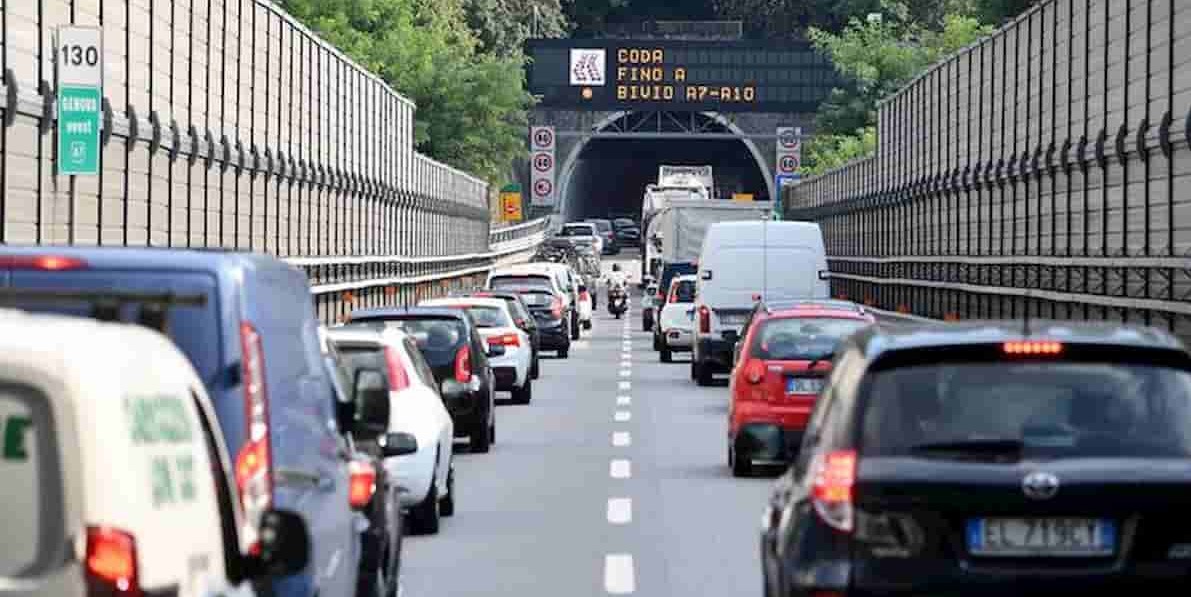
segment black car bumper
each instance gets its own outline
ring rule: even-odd
[[[733,447],[736,458],[745,459],[754,465],[763,466],[767,465],[784,466],[794,461],[799,451],[804,433],[804,429],[785,428],[771,423],[750,423],[744,425],[737,431]]]
[[[570,346],[569,328],[565,324],[561,324],[555,327],[539,327],[539,346],[540,350],[549,351],[568,350]]]
[[[486,416],[486,408],[488,395],[485,389],[481,387],[481,389],[464,394],[462,398],[456,402],[447,402],[446,407],[454,426],[456,436],[466,436],[479,419]]]
[[[718,338],[699,337],[696,342],[696,355],[701,365],[705,367],[711,367],[714,372],[721,373],[726,373],[731,370],[732,362],[732,353],[734,345],[726,340]]]
[[[499,391],[510,391],[515,388],[517,373],[515,367],[493,367],[492,369],[494,376],[496,389]]]

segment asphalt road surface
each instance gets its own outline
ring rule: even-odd
[[[535,384],[533,403],[524,406],[500,405],[497,412],[497,441],[490,453],[456,455],[457,510],[436,536],[406,537],[403,555],[403,597],[442,596],[486,596],[547,597],[631,594],[652,596],[755,596],[761,593],[757,540],[760,518],[772,479],[734,479],[726,465],[727,387],[699,388],[691,381],[686,360],[663,366],[651,348],[650,335],[640,330],[639,297],[635,297],[628,317],[617,321],[608,314],[602,293],[594,327],[573,347],[568,360],[547,359]],[[627,271],[633,256],[618,259]]]

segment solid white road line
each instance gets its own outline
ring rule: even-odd
[[[617,479],[626,479],[631,477],[631,461],[627,459],[615,459],[610,462],[610,477]]]
[[[631,418],[631,412],[627,411],[616,411],[614,415],[614,421],[619,422],[628,422]]]
[[[610,524],[621,525],[631,522],[632,518],[632,502],[631,498],[609,498],[607,505],[607,519]]]
[[[617,404],[624,406],[631,404],[631,396],[627,395],[621,395],[617,397]]]
[[[617,387],[621,390],[627,390],[631,389],[631,382],[627,381],[620,381]]]
[[[630,432],[624,431],[620,431],[612,433],[612,445],[615,447],[626,447],[631,445],[631,436]]]
[[[605,558],[604,571],[604,588],[607,593],[617,595],[632,594],[635,590],[635,584],[632,554],[607,554]]]

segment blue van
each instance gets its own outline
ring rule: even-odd
[[[207,297],[204,306],[176,306],[169,311],[169,335],[189,358],[208,389],[231,456],[243,509],[251,527],[240,532],[254,544],[260,515],[271,507],[288,509],[303,515],[313,540],[310,566],[304,574],[284,579],[274,587],[283,595],[353,595],[360,554],[360,515],[351,510],[349,500],[349,447],[338,431],[340,411],[334,381],[322,361],[317,320],[307,278],[299,269],[267,255],[231,251],[41,246],[37,247],[0,247],[0,286],[41,290],[83,290],[201,294]],[[54,307],[18,303],[14,306],[35,310],[88,315],[92,305]],[[131,320],[132,309],[120,319]]]

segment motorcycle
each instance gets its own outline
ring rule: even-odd
[[[621,315],[627,310],[627,294],[623,289],[615,288],[609,290],[607,300],[609,313],[615,316],[616,319],[620,319]]]

